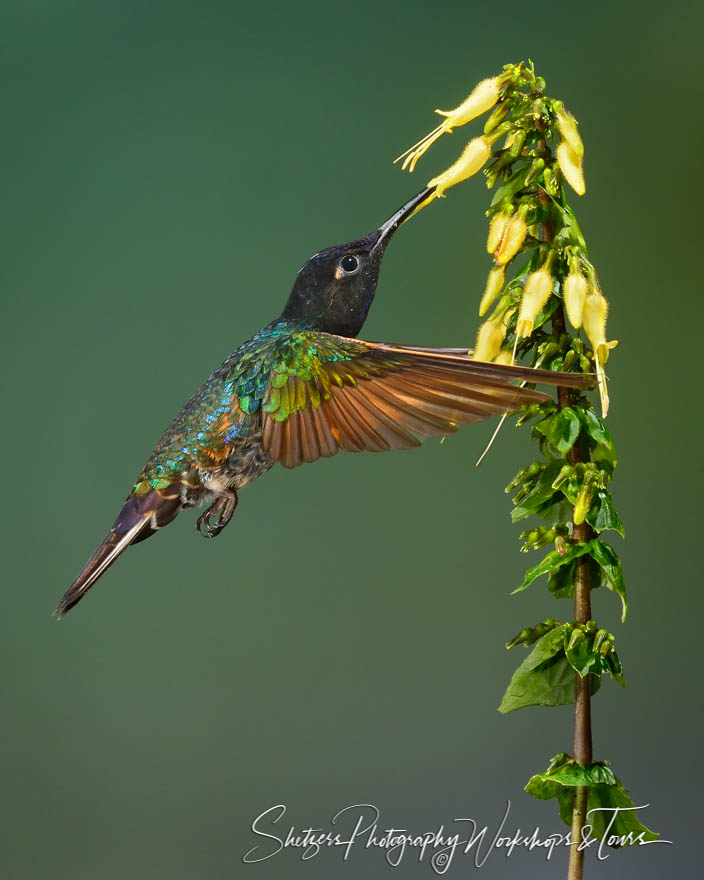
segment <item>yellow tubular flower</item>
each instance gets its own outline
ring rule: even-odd
[[[583,313],[583,321],[584,329],[594,351],[598,384],[602,407],[602,413],[604,417],[608,414],[609,400],[604,367],[611,349],[617,345],[617,341],[607,342],[605,332],[608,303],[599,289],[591,288],[586,297]]]
[[[500,243],[507,225],[510,219],[511,214],[505,211],[501,211],[492,218],[489,229],[489,233],[487,241],[487,252],[492,255],[496,250]]]
[[[483,317],[490,306],[492,304],[503,288],[505,271],[503,266],[499,266],[490,270],[487,281],[484,293],[481,300],[479,308],[479,316]]]
[[[429,181],[427,187],[436,187],[436,196],[442,197],[447,189],[475,174],[483,167],[490,155],[490,146],[484,135],[471,140],[458,160],[441,174]]]
[[[561,102],[555,102],[556,118],[557,127],[563,141],[567,142],[575,155],[580,158],[584,156],[584,148],[582,140],[578,132],[577,123],[576,119],[566,110]]]
[[[504,265],[510,261],[519,251],[527,234],[527,227],[525,221],[525,217],[529,208],[524,205],[510,218],[505,228],[499,245],[494,254],[494,259],[497,264]]]
[[[526,280],[517,323],[517,335],[524,338],[529,337],[532,333],[536,317],[549,298],[553,288],[553,280],[548,269],[543,268],[530,274]]]
[[[498,317],[484,322],[480,327],[478,332],[476,344],[473,354],[473,359],[483,361],[490,362],[499,354],[505,333],[505,327],[503,319],[503,315]]]
[[[513,355],[511,351],[502,349],[496,357],[495,357],[493,362],[497,364],[508,365],[513,365]]]
[[[559,166],[566,180],[578,195],[584,195],[586,188],[581,162],[581,158],[573,151],[568,142],[564,141],[558,145],[556,153]]]
[[[436,110],[437,113],[446,117],[443,122],[427,135],[398,157],[395,161],[403,160],[403,169],[410,165],[410,169],[412,173],[417,162],[432,144],[445,133],[451,133],[454,127],[463,125],[487,111],[496,104],[500,94],[501,80],[498,76],[480,82],[464,102],[453,110],[449,111]]]
[[[563,284],[563,295],[567,316],[570,322],[575,329],[579,329],[582,323],[584,306],[588,287],[586,279],[579,271],[571,271]]]

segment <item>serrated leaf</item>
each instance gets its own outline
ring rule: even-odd
[[[598,532],[606,530],[612,530],[617,531],[622,537],[626,537],[623,525],[619,515],[614,506],[610,494],[607,490],[598,490],[586,519],[589,524]]]
[[[597,444],[601,444],[613,448],[614,444],[613,438],[605,423],[593,410],[580,407],[575,407],[575,412],[586,432]]]
[[[604,582],[607,587],[618,594],[622,602],[622,622],[626,620],[627,608],[627,601],[625,581],[622,566],[616,553],[610,546],[597,539],[589,542],[589,552],[592,558],[599,564],[604,576]]]
[[[556,491],[548,501],[533,509],[524,508],[522,504],[516,507],[511,513],[512,522],[516,523],[532,515],[536,515],[545,521],[551,524],[560,523],[565,523],[571,520],[572,510],[569,503],[560,492]]]
[[[588,674],[600,676],[606,672],[620,684],[625,687],[625,681],[622,674],[622,668],[615,650],[613,649],[605,656],[594,650],[594,643],[595,635],[586,635],[570,648],[571,633],[565,630],[564,641],[564,647],[566,659],[573,669],[582,677]]]
[[[571,449],[579,434],[581,425],[580,421],[572,407],[565,407],[553,415],[536,424],[534,428],[544,436],[554,449],[564,455]]]
[[[648,828],[639,821],[633,802],[621,782],[616,778],[616,785],[596,785],[589,789],[586,820],[591,826],[591,836],[597,839],[603,839],[607,845],[616,847],[636,843],[640,840],[645,841],[653,841],[659,839],[660,835]],[[618,812],[614,812],[616,808],[620,808]]]
[[[543,575],[567,565],[578,557],[591,552],[591,542],[585,543],[577,543],[570,545],[566,548],[566,552],[562,555],[556,550],[549,553],[538,565],[531,568],[526,572],[523,582],[512,594],[519,592],[527,588],[534,580]]]
[[[628,845],[642,841],[658,840],[659,835],[646,827],[639,821],[632,801],[623,785],[604,761],[581,765],[563,754],[558,755],[546,772],[534,775],[525,786],[526,792],[539,799],[557,798],[560,819],[571,827],[574,800],[577,787],[588,787],[587,822],[583,833],[612,846]]]
[[[535,705],[550,706],[566,705],[575,701],[575,673],[565,658],[563,644],[565,624],[553,629],[535,643],[531,652],[515,671],[499,707],[499,711],[505,714],[527,706]],[[597,677],[592,677],[592,694],[598,690],[600,682]]]
[[[575,568],[576,562],[574,559],[569,565],[561,567],[550,572],[548,578],[547,587],[556,599],[569,598],[573,597],[574,587]]]
[[[520,501],[511,514],[512,521],[516,522],[534,513],[538,513],[540,509],[553,503],[557,493],[551,486],[565,462],[561,461],[551,461],[543,470],[535,485]]]
[[[605,663],[608,667],[608,671],[612,678],[618,682],[623,687],[625,687],[625,679],[623,675],[622,666],[619,658],[615,650],[613,650],[605,657]]]
[[[600,656],[593,651],[593,638],[590,639],[587,635],[583,633],[583,637],[577,641],[570,648],[570,643],[572,640],[572,631],[565,631],[564,640],[565,655],[567,660],[574,670],[584,677],[588,672],[592,671],[595,666],[599,665]]]
[[[517,192],[524,187],[524,183],[525,175],[531,164],[527,162],[516,166],[513,170],[513,173],[509,179],[495,190],[490,207],[498,205],[505,200],[512,201]]]
[[[617,463],[617,454],[613,438],[603,420],[592,410],[576,406],[575,411],[587,435],[594,441],[595,447],[591,457],[596,461],[607,461],[614,468]]]

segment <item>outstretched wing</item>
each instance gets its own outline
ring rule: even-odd
[[[334,455],[340,450],[380,452],[419,446],[418,436],[444,436],[455,431],[458,423],[476,422],[496,414],[514,411],[524,404],[547,400],[547,394],[512,384],[515,380],[587,388],[594,383],[584,376],[473,361],[464,349],[438,349],[373,343],[321,333],[301,332],[290,335],[285,347],[280,349],[281,359],[272,370],[262,407],[264,449],[271,458],[289,468]]]

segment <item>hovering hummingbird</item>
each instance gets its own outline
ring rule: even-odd
[[[215,370],[172,421],[145,464],[110,531],[68,589],[55,611],[60,616],[71,610],[127,547],[146,539],[174,520],[181,509],[208,504],[195,525],[202,535],[215,538],[229,522],[237,506],[239,491],[279,462],[289,468],[344,452],[376,452],[417,447],[421,436],[444,436],[455,431],[457,423],[474,422],[518,409],[521,405],[549,399],[544,393],[511,384],[515,380],[586,388],[594,383],[586,376],[473,361],[465,349],[433,348],[369,342],[357,339],[375,295],[382,257],[393,232],[433,194],[433,187],[422,190],[373,232],[358,240],[328,248],[313,255],[300,270],[282,314],[241,345]]]

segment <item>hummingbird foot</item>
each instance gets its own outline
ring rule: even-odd
[[[203,537],[214,538],[222,531],[229,522],[237,506],[238,500],[237,493],[233,490],[225,490],[218,494],[213,504],[204,511],[199,517],[196,524],[196,529]]]

